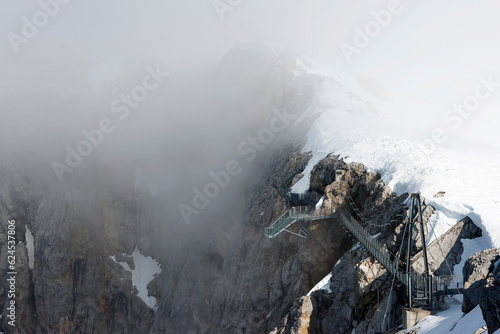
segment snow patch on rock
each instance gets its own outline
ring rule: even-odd
[[[314,292],[320,290],[325,290],[328,292],[332,292],[330,288],[330,282],[332,275],[331,271],[327,276],[326,276],[319,282],[315,285],[307,295],[308,296],[309,296]]]
[[[26,228],[26,236],[25,234],[26,241],[26,245],[28,252],[28,259],[29,269],[32,270],[34,269],[34,262],[35,258],[34,251],[34,239],[33,235],[29,229],[27,225]]]
[[[133,260],[134,258],[135,269],[132,270],[128,264],[124,262],[118,262],[115,258],[115,256],[108,256],[114,261],[122,266],[126,270],[132,273],[132,283],[136,288],[138,292],[137,294],[144,302],[148,307],[156,311],[157,309],[157,303],[156,298],[149,296],[147,286],[161,271],[159,263],[154,258],[143,256],[136,247],[132,254]]]

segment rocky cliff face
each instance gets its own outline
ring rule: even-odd
[[[45,193],[37,192],[31,197],[13,195],[27,191],[26,184],[35,185],[15,171],[11,171],[9,181],[2,184],[2,192],[5,196],[2,208],[2,220],[16,219],[16,236],[19,243],[16,250],[17,284],[17,327],[13,328],[4,321],[3,328],[5,332],[33,333],[38,332],[85,333],[108,332],[147,332],[152,324],[154,313],[132,290],[131,274],[109,259],[110,255],[120,252],[131,254],[135,247],[141,248],[134,236],[137,211],[132,183],[126,184],[117,183],[112,175],[102,175],[90,188],[75,188],[64,185],[49,189]],[[29,268],[27,252],[26,228],[29,228],[34,237],[34,268]],[[0,273],[5,279],[8,269],[4,260],[0,266]],[[6,259],[5,242],[2,247],[2,260]],[[6,296],[3,292],[2,299],[5,308]]]
[[[332,268],[327,254],[337,253],[338,258],[349,245],[341,239],[333,246],[325,242],[325,250],[314,250],[291,241],[274,243],[263,237],[262,228],[288,207],[272,186],[271,178],[309,157],[299,153],[301,145],[284,130],[255,160],[254,166],[246,167],[242,177],[231,182],[230,190],[221,193],[218,200],[227,200],[227,206],[215,204],[203,211],[199,222],[188,225],[175,214],[179,210],[173,199],[181,194],[170,191],[169,182],[177,176],[159,178],[159,183],[137,177],[138,167],[124,159],[110,164],[98,151],[64,183],[52,182],[53,176],[40,171],[51,162],[31,160],[32,156],[4,159],[0,167],[0,216],[3,222],[16,220],[17,257],[16,327],[8,326],[7,223],[1,225],[0,252],[0,304],[3,314],[1,329],[6,332],[35,333],[191,333],[236,332],[247,328],[266,329],[270,318],[279,319],[295,299]],[[234,77],[228,79],[234,94],[253,89],[238,97],[246,108],[254,108],[268,117],[253,114],[241,132],[257,133],[270,117],[277,117],[276,113],[298,116],[310,106],[322,79],[313,75],[296,80],[296,56],[287,51],[280,55],[262,47],[245,52],[244,62],[262,69],[252,74],[252,85],[239,87],[233,59],[242,59],[236,51],[230,53],[212,80],[219,83],[228,77],[223,73],[229,71]],[[162,271],[153,279],[136,284],[143,274],[134,270],[140,267],[135,256],[136,252],[159,261]],[[308,124],[304,123],[296,132],[301,141]],[[35,240],[30,245],[25,235],[28,228]],[[157,300],[152,306],[145,302],[150,296]],[[236,63],[238,69],[247,70],[248,66]],[[184,187],[190,191],[190,180],[186,180]],[[35,254],[29,259],[28,248]]]
[[[500,328],[500,270],[499,266],[500,254],[500,249],[487,249],[475,254],[467,260],[463,268],[464,284],[465,291],[464,296],[464,301],[462,307],[463,313],[468,313],[478,305],[480,305],[482,313],[488,328],[488,333],[493,333]]]
[[[150,180],[137,178],[137,167],[131,164],[108,165],[97,159],[89,161],[81,172],[75,173],[67,182],[53,184],[35,168],[24,170],[21,164],[2,163],[0,170],[0,217],[2,221],[15,220],[17,242],[16,264],[17,272],[17,327],[8,326],[7,224],[0,225],[0,306],[3,311],[2,330],[8,333],[351,333],[352,329],[365,333],[391,327],[400,321],[400,308],[403,303],[400,287],[386,271],[343,230],[336,219],[308,222],[289,227],[293,232],[305,227],[310,238],[305,239],[284,232],[272,239],[265,238],[262,231],[290,207],[290,203],[279,196],[272,182],[307,162],[310,156],[301,150],[310,119],[297,125],[292,131],[282,131],[259,155],[245,173],[245,177],[231,183],[231,190],[220,194],[219,200],[227,203],[210,205],[199,216],[200,221],[188,225],[172,212],[179,212],[174,200],[183,194],[169,191],[172,179],[193,168],[188,158],[179,162],[185,164],[176,168],[177,174],[160,184]],[[311,190],[318,198],[324,195],[323,208],[330,210],[346,205],[347,195],[351,196],[367,220],[364,226],[393,254],[400,252],[407,194],[395,195],[382,181],[379,174],[367,171],[362,164],[344,162],[339,156],[331,155],[315,165],[311,177]],[[313,105],[322,79],[315,75],[306,75],[297,81],[297,56],[286,52],[278,56],[266,48],[245,54],[244,64],[235,60],[240,51],[234,51],[220,68],[218,80],[247,63],[262,63],[263,70],[251,77],[262,84],[244,102],[270,116],[273,109],[298,116]],[[162,270],[155,276],[141,280],[145,273],[140,259],[152,257],[158,261]],[[322,290],[306,295],[324,277],[331,272],[330,291]],[[335,172],[338,168],[346,171],[344,182],[335,182]],[[415,253],[423,244],[415,230]],[[426,222],[434,210],[426,204],[424,208]],[[459,258],[461,250],[458,244],[451,260]],[[262,91],[266,92],[265,99],[254,99]],[[228,83],[232,86],[239,77],[235,75]],[[27,236],[27,229],[33,234],[34,243]],[[186,178],[184,188],[192,185]],[[34,250],[32,258],[27,254]]]

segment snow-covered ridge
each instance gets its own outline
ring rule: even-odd
[[[348,162],[361,162],[369,169],[380,173],[385,183],[397,193],[412,192],[419,192],[425,197],[426,201],[438,210],[431,220],[431,230],[429,243],[447,230],[466,215],[470,216],[476,224],[486,232],[481,241],[483,248],[500,245],[500,228],[496,222],[500,214],[500,206],[497,189],[500,185],[500,157],[494,146],[488,147],[456,137],[451,137],[442,145],[436,145],[431,154],[421,148],[432,129],[413,127],[408,124],[398,122],[396,118],[391,117],[392,107],[387,101],[369,94],[359,85],[356,76],[352,74],[325,76],[323,87],[314,106],[308,110],[309,115],[320,114],[310,130],[303,152],[312,152],[312,157],[304,172],[306,176],[294,185],[292,192],[304,192],[309,186],[309,175],[314,165],[330,153],[340,154]],[[434,199],[434,195],[441,191],[445,192],[444,197]]]
[[[455,274],[460,275],[466,259],[481,250],[493,247],[500,247],[500,202],[498,192],[500,185],[500,153],[498,147],[450,134],[445,142],[436,145],[430,150],[423,145],[432,138],[433,121],[425,128],[425,118],[417,124],[405,121],[404,113],[397,115],[397,108],[389,102],[388,94],[371,80],[367,81],[351,73],[333,74],[313,70],[324,77],[322,89],[314,104],[302,118],[320,114],[311,127],[303,151],[312,153],[312,157],[303,172],[305,176],[292,187],[293,192],[303,192],[309,188],[310,174],[314,166],[330,153],[339,154],[347,162],[361,162],[370,170],[379,172],[384,182],[398,194],[420,192],[427,202],[437,209],[429,221],[429,244],[467,215],[483,230],[483,237],[472,240],[463,240],[464,250],[461,261],[454,269]],[[421,333],[471,333],[485,325],[479,306],[467,315],[462,314],[458,300],[449,310],[427,318],[417,324]],[[312,291],[329,287],[330,274],[315,286]],[[445,192],[443,197],[433,196],[440,192]]]

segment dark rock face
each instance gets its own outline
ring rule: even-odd
[[[335,181],[335,171],[345,166],[345,164],[338,155],[330,155],[316,164],[313,168],[311,175],[310,182],[310,190],[323,194],[327,186]]]
[[[2,222],[0,226],[0,276],[1,280],[0,289],[0,306],[2,310],[2,330],[7,333],[35,333],[39,328],[34,305],[32,276],[28,264],[28,256],[26,247],[24,219],[31,219],[34,215],[30,205],[36,203],[43,189],[18,173],[12,165],[6,163],[0,170],[0,218]],[[15,235],[17,244],[15,251],[16,287],[15,299],[17,309],[16,316],[17,327],[8,326],[9,318],[7,308],[10,301],[8,279],[12,275],[6,275],[9,271],[8,255],[13,255],[8,253],[8,223],[11,219],[15,221]],[[27,185],[33,186],[30,190],[25,189]]]
[[[37,329],[35,316],[35,308],[33,304],[33,286],[31,278],[31,274],[28,265],[28,257],[27,250],[24,243],[20,242],[16,248],[17,271],[16,280],[16,290],[17,294],[16,299],[17,305],[21,306],[18,310],[18,315],[19,317],[17,321],[21,324],[19,332],[24,333],[34,333]],[[2,316],[6,317],[6,313]]]
[[[470,290],[468,294],[476,293],[479,298],[479,304],[489,333],[495,333],[500,327],[500,249],[496,249],[481,252],[473,256],[479,255],[484,260],[491,259],[486,276],[486,277],[475,282],[470,286]],[[486,266],[489,262],[485,262],[480,271],[484,273]],[[468,299],[469,305],[476,300]],[[491,258],[495,253],[499,254],[492,259]],[[476,270],[472,270],[473,273],[478,271]]]
[[[489,268],[492,270],[491,274],[487,278],[481,294],[481,298],[479,302],[483,316],[487,326],[489,333],[493,333],[500,328],[500,269],[498,265],[498,261],[500,258],[500,256],[497,256],[492,264],[492,266],[496,263],[495,268]]]
[[[131,275],[118,264],[109,259],[108,255],[117,252],[130,252],[138,245],[125,235],[133,235],[133,226],[135,201],[131,201],[134,192],[126,186],[114,185],[112,176],[100,181],[101,186],[86,195],[82,192],[56,188],[46,194],[44,199],[31,202],[19,202],[14,198],[12,211],[7,209],[2,215],[2,219],[15,218],[18,223],[17,234],[19,239],[24,240],[26,222],[23,218],[22,211],[16,211],[24,207],[35,211],[25,213],[34,216],[31,226],[35,241],[34,246],[36,254],[33,271],[28,266],[28,258],[25,240],[17,245],[17,281],[16,300],[19,306],[17,313],[18,331],[24,333],[46,332],[55,333],[85,333],[108,332],[135,333],[148,331],[153,321],[154,311],[150,309],[131,291]],[[4,323],[3,328],[7,333],[15,328]],[[90,212],[82,209],[91,207],[102,209]],[[5,279],[5,269],[1,268],[1,274]],[[110,189],[117,190],[117,193],[110,193]],[[122,210],[125,206],[131,210]],[[16,187],[14,183],[8,187]]]
[[[252,198],[249,215],[235,241],[223,256],[224,264],[212,301],[216,305],[216,301],[225,300],[224,306],[216,306],[213,332],[228,333],[243,333],[249,328],[256,332],[282,331],[279,324],[283,317],[296,302],[296,311],[290,317],[288,330],[299,334],[304,327],[304,323],[311,321],[309,315],[312,299],[297,300],[303,296],[320,280],[329,273],[335,262],[353,245],[347,236],[332,230],[332,221],[306,223],[302,226],[307,228],[311,238],[306,240],[284,232],[273,239],[266,239],[263,234],[263,228],[269,225],[289,207],[287,202],[279,197],[271,184],[270,177],[261,184],[263,190]],[[273,175],[275,170],[293,170],[293,166],[269,165],[264,174]],[[291,231],[300,228],[300,226],[290,226]],[[292,319],[296,319],[300,323],[295,323]],[[252,315],[242,317],[242,314]]]
[[[321,321],[321,333],[351,333],[353,328],[363,333],[367,333],[380,330],[382,326],[383,317],[387,304],[390,303],[385,325],[389,327],[401,318],[397,311],[400,303],[395,290],[389,300],[389,291],[393,277],[388,275],[384,268],[370,258],[363,251],[353,251],[344,256],[333,269],[330,287],[332,291],[331,297],[333,302]]]
[[[163,272],[150,285],[150,294],[158,298],[158,309],[156,313],[144,304],[132,287],[131,274],[108,257],[135,267],[131,255],[136,247],[148,256],[151,243],[144,234],[152,217],[136,198],[133,182],[123,183],[124,178],[105,174],[86,189],[77,190],[57,187],[36,198],[27,206],[25,202],[10,199],[11,207],[2,206],[3,218],[12,217],[20,220],[18,228],[23,229],[25,223],[19,217],[32,216],[31,230],[35,240],[35,265],[33,271],[28,268],[27,252],[22,242],[19,246],[19,283],[23,288],[18,300],[24,304],[19,316],[23,321],[23,332],[139,333],[190,332],[215,333],[244,333],[249,327],[258,332],[301,332],[306,328],[320,332],[335,332],[339,327],[349,331],[353,325],[368,330],[380,324],[381,310],[388,301],[393,310],[399,301],[394,293],[389,302],[386,295],[390,280],[383,269],[360,251],[348,252],[354,244],[349,236],[339,229],[339,223],[334,220],[316,221],[303,224],[312,238],[304,240],[285,232],[273,239],[264,238],[263,229],[290,207],[287,201],[279,197],[271,181],[282,171],[292,170],[303,161],[304,154],[298,152],[301,145],[293,145],[277,154],[270,152],[251,193],[243,220],[229,233],[204,233],[161,259]],[[345,201],[345,196],[349,191],[365,212],[375,212],[373,206],[384,204],[395,212],[401,209],[400,199],[389,194],[379,179],[372,173],[366,173],[361,164],[345,165],[347,183],[330,185],[321,191],[326,194],[325,206],[332,208]],[[317,292],[310,297],[301,298],[334,267],[336,282],[332,284],[332,293]],[[293,305],[297,306],[283,327],[281,323]],[[389,323],[397,322],[397,315],[389,314]],[[0,263],[1,274],[5,275],[5,263]],[[7,185],[3,192],[8,193],[11,185]],[[302,226],[291,226],[292,231]],[[152,233],[151,238],[162,238]],[[340,311],[343,317],[336,319]],[[369,218],[377,219],[374,213]]]
[[[159,243],[164,236],[154,231],[154,210],[136,200],[137,192],[132,182],[123,182],[126,177],[103,174],[92,187],[80,191],[57,187],[35,198],[28,207],[25,202],[12,198],[0,207],[3,217],[34,217],[30,228],[35,238],[35,268],[29,270],[25,240],[19,244],[19,285],[23,287],[17,299],[24,305],[18,317],[23,320],[19,332],[140,333],[190,332],[211,333],[243,333],[250,328],[255,332],[292,333],[350,333],[355,327],[358,332],[370,332],[392,327],[400,321],[400,311],[403,301],[397,284],[391,294],[392,278],[369,254],[361,250],[335,219],[300,223],[289,228],[293,231],[302,227],[307,229],[311,239],[302,239],[285,232],[272,239],[264,238],[263,229],[290,207],[288,202],[280,197],[272,184],[273,179],[286,171],[293,170],[309,156],[300,152],[300,144],[281,147],[279,154],[272,150],[264,161],[242,212],[244,219],[235,216],[231,229],[224,231],[207,228],[181,246],[172,243],[165,255],[155,255],[151,239]],[[377,173],[367,172],[361,164],[347,164],[329,156],[326,161],[346,171],[345,182],[334,182],[316,191],[325,194],[324,209],[335,209],[346,204],[346,196],[350,195],[367,218],[366,227],[389,249],[396,249],[401,241],[394,234],[403,224],[397,216],[403,213],[406,195],[396,196],[383,183]],[[162,265],[162,272],[149,286],[149,293],[158,299],[158,308],[156,312],[145,305],[132,287],[131,274],[109,256],[132,268],[136,265],[131,255],[136,247],[144,254],[157,257]],[[321,290],[306,296],[312,287],[333,269],[330,292]],[[6,275],[6,265],[3,256],[0,265],[0,275]],[[3,193],[9,193],[11,185],[4,185]],[[331,169],[324,160],[321,165],[326,169]],[[5,285],[1,299],[5,304]],[[2,238],[2,255],[6,241]],[[17,233],[24,239],[24,230]],[[20,223],[17,228],[24,229],[24,224]]]
[[[495,332],[500,326],[500,267],[495,265],[500,258],[500,249],[488,249],[475,254],[466,261],[463,270],[465,294],[462,309],[463,313],[468,313],[479,304],[481,308],[483,315],[490,333]]]

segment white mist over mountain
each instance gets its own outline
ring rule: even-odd
[[[38,61],[41,51],[59,61],[53,66],[81,68],[72,78],[93,82],[120,80],[119,73],[136,64],[160,63],[170,71],[192,71],[214,66],[226,51],[235,44],[261,42],[290,47],[320,61],[325,67],[347,69],[380,83],[393,103],[394,117],[404,118],[416,126],[441,127],[448,133],[489,143],[500,142],[494,125],[498,118],[495,112],[500,106],[500,92],[483,101],[458,131],[450,127],[445,118],[445,112],[473,92],[479,78],[491,76],[500,82],[499,58],[500,47],[496,40],[500,24],[495,16],[500,6],[496,1],[443,1],[438,4],[432,1],[328,1],[324,0],[304,1],[277,1],[270,3],[264,0],[235,2],[221,13],[216,10],[217,1],[194,0],[181,2],[149,0],[140,2],[111,0],[104,3],[93,0],[84,2],[62,1],[56,14],[31,37],[16,46],[20,51],[15,53],[9,33],[23,37],[23,26],[42,10],[40,3],[50,4],[55,1],[44,0],[38,3],[7,2],[1,14],[0,34],[6,37],[0,41],[3,62],[0,66],[4,83],[14,74],[28,92],[39,79],[22,80],[32,72],[47,77],[43,70],[46,66]],[[366,47],[357,48],[355,41],[358,31],[365,32],[370,29]],[[343,42],[359,49],[347,57],[341,48]],[[55,78],[45,85],[56,88],[59,80],[69,79]],[[386,19],[383,14],[393,7],[398,9]],[[381,23],[377,26],[375,17],[379,17]],[[89,64],[82,68],[82,62]]]
[[[212,69],[229,47],[238,43],[265,43],[299,50],[317,64],[314,71],[322,75],[351,73],[340,78],[344,92],[323,95],[323,102],[338,108],[337,94],[357,92],[370,102],[385,125],[372,122],[373,112],[348,123],[365,132],[372,131],[376,123],[378,132],[405,132],[406,137],[415,137],[425,145],[459,149],[465,140],[478,150],[482,145],[499,148],[500,135],[496,128],[499,117],[496,113],[500,106],[500,47],[496,40],[500,24],[495,16],[500,6],[495,1],[480,1],[473,4],[463,1],[447,1],[437,4],[431,1],[373,1],[369,3],[358,1],[275,1],[232,2],[231,7],[216,7],[221,2],[194,0],[182,2],[148,0],[140,3],[134,1],[80,2],[46,0],[35,4],[9,3],[1,15],[0,33],[7,37],[2,39],[1,88],[2,135],[17,144],[16,148],[38,146],[37,154],[45,154],[53,159],[61,158],[67,145],[77,145],[82,130],[95,127],[102,118],[113,114],[116,100],[125,109],[124,96],[142,81],[148,67],[158,67],[174,76],[143,103],[144,111],[133,117],[134,131],[128,126],[119,126],[111,143],[120,141],[130,152],[153,133],[167,133],[171,142],[184,142],[171,138],[203,138],[202,132],[218,132],[200,125],[188,126],[189,119],[210,118],[210,113],[218,114],[225,106],[215,107],[205,103],[187,107],[180,100],[212,101],[189,89],[191,80],[201,82],[200,77],[175,76],[181,73],[205,72]],[[167,124],[185,128],[188,134],[167,130]],[[134,142],[130,143],[123,139],[125,132]],[[177,80],[183,80],[183,88],[177,88]],[[242,116],[241,125],[248,120]],[[237,78],[242,82],[249,78]]]
[[[96,1],[42,0],[32,2],[3,1],[0,18],[0,159],[7,159],[7,150],[24,156],[36,171],[47,169],[53,182],[57,182],[49,162],[64,160],[68,148],[77,149],[83,138],[82,130],[96,129],[104,118],[113,118],[114,131],[90,159],[111,162],[117,173],[129,167],[137,172],[150,195],[165,198],[165,212],[178,212],[177,201],[191,203],[194,188],[206,184],[209,171],[221,170],[247,135],[258,131],[267,111],[258,109],[266,97],[261,85],[270,69],[259,68],[270,63],[263,52],[245,54],[244,64],[254,64],[256,68],[238,68],[238,53],[222,75],[217,72],[219,62],[233,45],[269,45],[275,48],[289,48],[301,52],[304,72],[313,72],[324,78],[323,91],[304,117],[314,115],[319,117],[310,130],[304,150],[314,153],[306,174],[318,160],[332,152],[380,172],[385,182],[397,192],[418,191],[438,210],[431,222],[433,239],[467,214],[485,231],[483,238],[465,242],[465,251],[459,271],[466,257],[483,248],[500,245],[499,159],[500,81],[499,2],[488,0],[401,1],[395,0],[274,0],[230,1],[226,0],[144,1],[120,0]],[[218,218],[241,202],[232,195],[248,185],[241,177],[206,211]],[[147,92],[148,97],[135,108],[126,102],[127,96],[153,84],[146,76],[152,67],[166,73],[159,88]],[[126,120],[116,118],[116,101],[131,114]],[[302,192],[308,185],[305,177],[294,189]],[[161,214],[173,228],[184,225]],[[445,191],[445,198],[432,198],[439,191]],[[244,171],[251,180],[254,166]],[[306,59],[312,60],[314,67],[305,66]],[[87,171],[95,167],[89,162]]]

